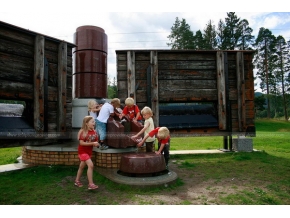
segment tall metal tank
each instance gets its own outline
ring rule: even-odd
[[[74,98],[107,98],[107,52],[108,48],[107,43],[107,36],[102,28],[95,26],[86,25],[78,27],[74,35],[74,43],[77,45],[73,52],[74,64],[74,71],[73,75],[74,87]]]

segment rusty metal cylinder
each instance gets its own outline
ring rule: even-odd
[[[73,75],[74,87],[74,98],[106,98],[107,96],[107,41],[107,36],[102,28],[94,26],[82,26],[77,28],[74,37],[74,43],[77,45],[73,52],[74,64],[74,71]]]
[[[126,173],[143,174],[147,174],[161,172],[165,170],[166,170],[166,166],[165,161],[163,155],[158,155],[153,152],[148,152],[144,153],[126,154],[121,157],[120,167],[120,171]]]

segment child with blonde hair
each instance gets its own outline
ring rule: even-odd
[[[124,107],[122,112],[119,116],[120,120],[121,119],[126,115],[129,115],[130,120],[132,120],[134,122],[142,122],[142,117],[140,115],[140,111],[138,106],[136,105],[135,104],[134,99],[129,97],[125,101],[125,107]]]
[[[96,128],[96,122],[98,113],[101,109],[101,105],[100,105],[94,100],[89,100],[88,103],[88,115],[93,117],[95,121],[95,130]]]
[[[106,102],[104,104],[101,109],[97,118],[97,129],[100,139],[100,149],[103,150],[107,149],[110,147],[106,145],[104,143],[105,139],[106,141],[107,133],[107,121],[111,115],[112,118],[115,114],[115,112],[114,110],[119,107],[120,107],[120,100],[117,98],[113,98],[110,103]]]
[[[141,113],[145,121],[144,123],[144,127],[137,134],[132,136],[132,138],[136,138],[142,134],[143,133],[145,134],[143,135],[148,135],[153,129],[154,131],[154,123],[152,118],[153,114],[151,108],[150,108],[146,106],[141,110]],[[146,148],[146,152],[154,152],[155,150],[154,142],[155,140],[155,136],[151,137],[148,137],[145,141]]]
[[[148,133],[142,140],[142,141],[137,144],[138,147],[142,146],[147,138],[155,136],[157,138],[158,142],[158,151],[154,152],[157,154],[162,154],[162,152],[165,160],[167,170],[168,168],[169,157],[170,141],[170,133],[167,127],[158,127]]]
[[[91,158],[94,145],[95,147],[99,147],[98,138],[98,134],[97,136],[95,129],[94,131],[95,122],[94,118],[91,116],[85,116],[83,120],[82,126],[78,133],[78,138],[79,142],[78,149],[78,156],[80,160],[80,164],[79,167],[75,181],[75,186],[80,187],[84,185],[80,182],[80,178],[86,165],[88,167],[87,171],[88,185],[88,189],[96,189],[99,187],[93,183],[93,170],[94,166],[92,161]]]

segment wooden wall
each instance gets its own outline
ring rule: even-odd
[[[62,136],[69,136],[72,129],[72,49],[75,45],[54,38],[30,31],[0,21],[0,99],[9,100],[20,100],[25,101],[26,107],[23,115],[38,133],[61,133]],[[57,136],[50,139],[52,140],[39,140],[33,144],[42,144],[58,138]],[[19,140],[20,145],[27,142],[31,144],[32,142],[28,140]],[[13,145],[19,141],[13,140]],[[7,145],[11,141],[7,139]]]
[[[253,51],[204,51],[182,50],[121,50],[116,51],[117,59],[117,78],[118,96],[123,103],[130,93],[135,93],[136,104],[141,108],[150,105],[154,113],[154,121],[158,126],[159,107],[159,103],[211,102],[216,106],[219,113],[218,117],[219,127],[215,129],[201,130],[195,129],[194,132],[206,132],[210,131],[219,135],[224,132],[227,135],[238,134],[247,132],[249,128],[254,128],[254,87],[253,66],[252,61],[253,55]]]

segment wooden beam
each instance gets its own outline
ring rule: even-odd
[[[151,51],[150,54],[151,75],[151,85],[152,83],[151,90],[152,108],[151,108],[154,115],[153,118],[154,123],[155,127],[159,126],[159,103],[158,84],[158,55],[157,51]]]
[[[58,94],[57,121],[57,131],[61,133],[62,132],[66,132],[66,108],[67,84],[67,43],[63,42],[62,41],[59,45],[58,56]]]
[[[127,51],[127,79],[128,89],[127,87],[128,93],[127,97],[129,97],[130,93],[133,93],[135,98],[135,104],[137,101],[135,90],[135,52],[133,51]]]
[[[226,106],[226,101],[225,78],[224,59],[224,55],[222,51],[217,51],[216,57],[217,65],[217,86],[218,106],[218,113],[219,129],[222,130],[226,130],[227,126],[226,125],[226,113],[227,115]]]
[[[238,121],[239,131],[245,131],[246,129],[246,114],[245,101],[245,97],[246,93],[245,92],[245,80],[244,65],[244,61],[243,52],[237,52],[236,57],[236,67],[237,83],[238,103]]]
[[[44,116],[44,56],[45,56],[44,52],[44,48],[45,40],[44,36],[38,35],[35,37],[35,41],[34,62],[34,127],[37,132],[43,132],[44,130],[44,119],[48,119]]]

